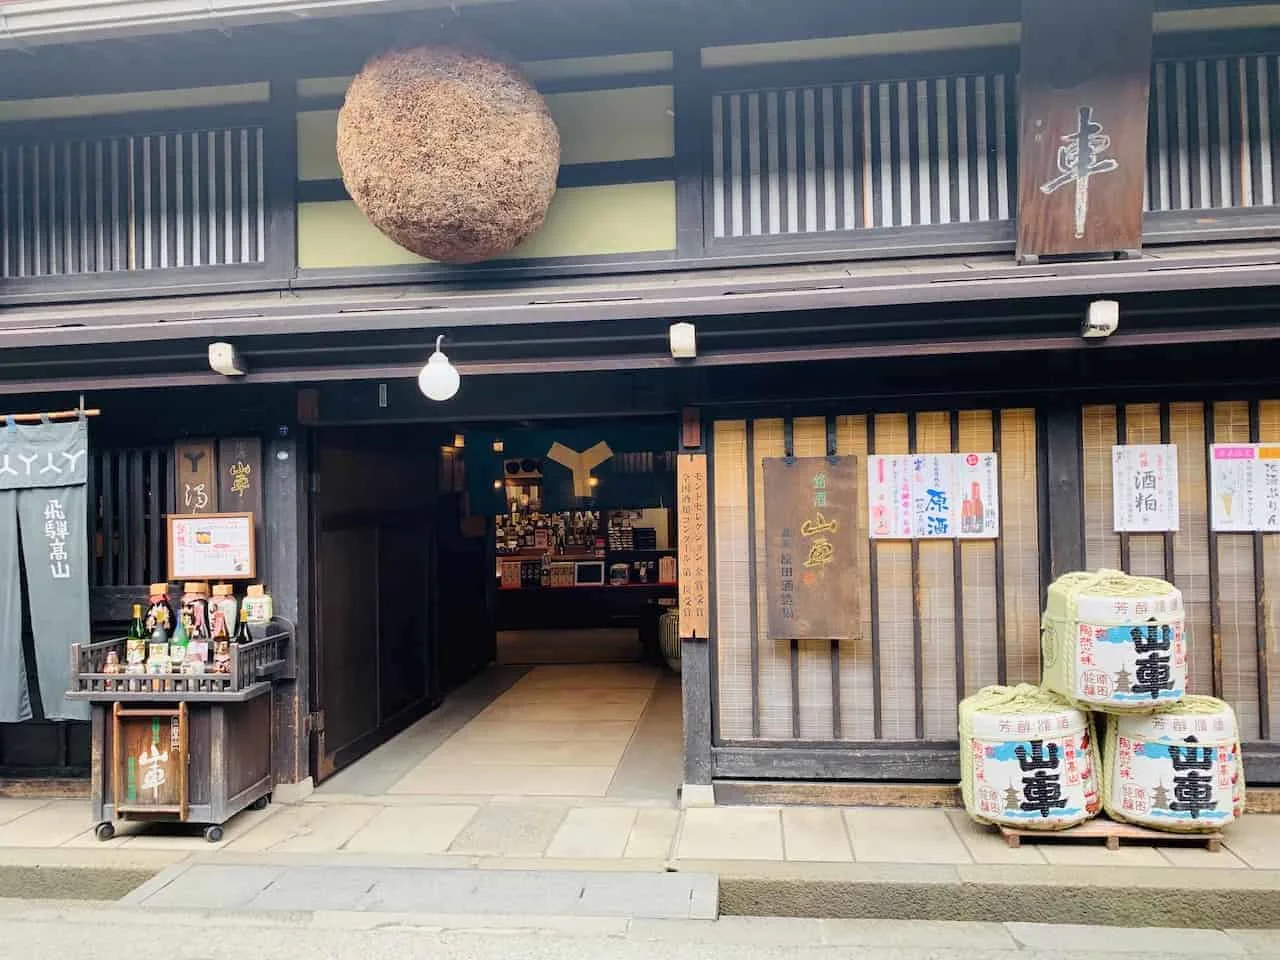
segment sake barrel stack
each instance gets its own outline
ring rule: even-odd
[[[1244,809],[1245,785],[1237,722],[1230,705],[1208,696],[1189,695],[1180,703],[1164,707],[1154,714],[1113,717],[1109,724],[1103,758],[1102,779],[1104,809],[1112,818],[1171,832],[1214,831],[1238,818]]]
[[[1064,830],[1091,818],[1099,811],[1098,756],[1091,717],[1061,697],[1036,686],[1022,685],[1014,687],[988,686],[961,702],[958,710],[961,747],[961,787],[966,811],[978,822],[1032,830]]]
[[[1079,706],[1111,714],[1151,712],[1181,699],[1186,695],[1187,663],[1184,610],[1181,593],[1171,583],[1155,578],[1131,576],[1118,571],[1102,570],[1095,573],[1077,572],[1063,575],[1049,587],[1042,625],[1043,685]]]

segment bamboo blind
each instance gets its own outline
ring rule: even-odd
[[[1244,740],[1269,739],[1276,735],[1280,698],[1280,657],[1274,652],[1280,624],[1270,595],[1280,578],[1280,534],[1212,534],[1209,529],[1208,444],[1215,442],[1280,442],[1280,401],[1260,401],[1253,412],[1248,401],[1086,407],[1083,412],[1086,549],[1086,566],[1126,566],[1131,573],[1162,576],[1182,590],[1187,617],[1190,688],[1195,693],[1217,693],[1235,707]],[[1120,438],[1129,443],[1174,443],[1178,449],[1180,530],[1169,534],[1119,535],[1113,531],[1110,448]],[[1220,656],[1217,677],[1214,664],[1214,610],[1216,604]],[[1259,642],[1271,655],[1260,657]],[[1264,696],[1269,720],[1264,729]]]
[[[1030,409],[839,416],[834,419],[835,452],[858,459],[859,632],[856,640],[833,644],[827,641],[773,642],[767,632],[767,539],[764,524],[763,459],[786,455],[787,423],[782,418],[716,422],[713,435],[716,607],[716,732],[719,741],[869,741],[954,740],[958,699],[979,687],[1002,680],[1036,679],[1039,673],[1040,552],[1035,415]],[[872,444],[875,453],[997,451],[1000,455],[1002,537],[1001,541],[871,542],[867,525],[866,459]],[[806,416],[790,422],[793,452],[798,458],[827,454],[827,420]]]

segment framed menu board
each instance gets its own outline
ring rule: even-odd
[[[253,513],[248,513],[197,514],[171,515],[166,518],[168,538],[168,576],[171,581],[194,579],[254,579],[256,575],[256,551]]]

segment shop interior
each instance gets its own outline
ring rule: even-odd
[[[312,454],[317,476],[312,508],[315,624],[314,710],[322,716],[313,743],[313,768],[324,789],[449,794],[608,796],[620,789],[645,798],[672,792],[678,782],[681,751],[679,665],[674,622],[678,581],[675,499],[675,431],[669,420],[624,422],[343,428],[319,431]]]

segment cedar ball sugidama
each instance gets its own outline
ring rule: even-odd
[[[454,264],[474,263],[506,254],[539,229],[554,195],[560,160],[560,135],[543,98],[516,68],[491,57],[449,47],[426,46],[386,53],[370,61],[350,85],[338,119],[337,154],[347,192],[371,222],[402,247],[432,260]]]

